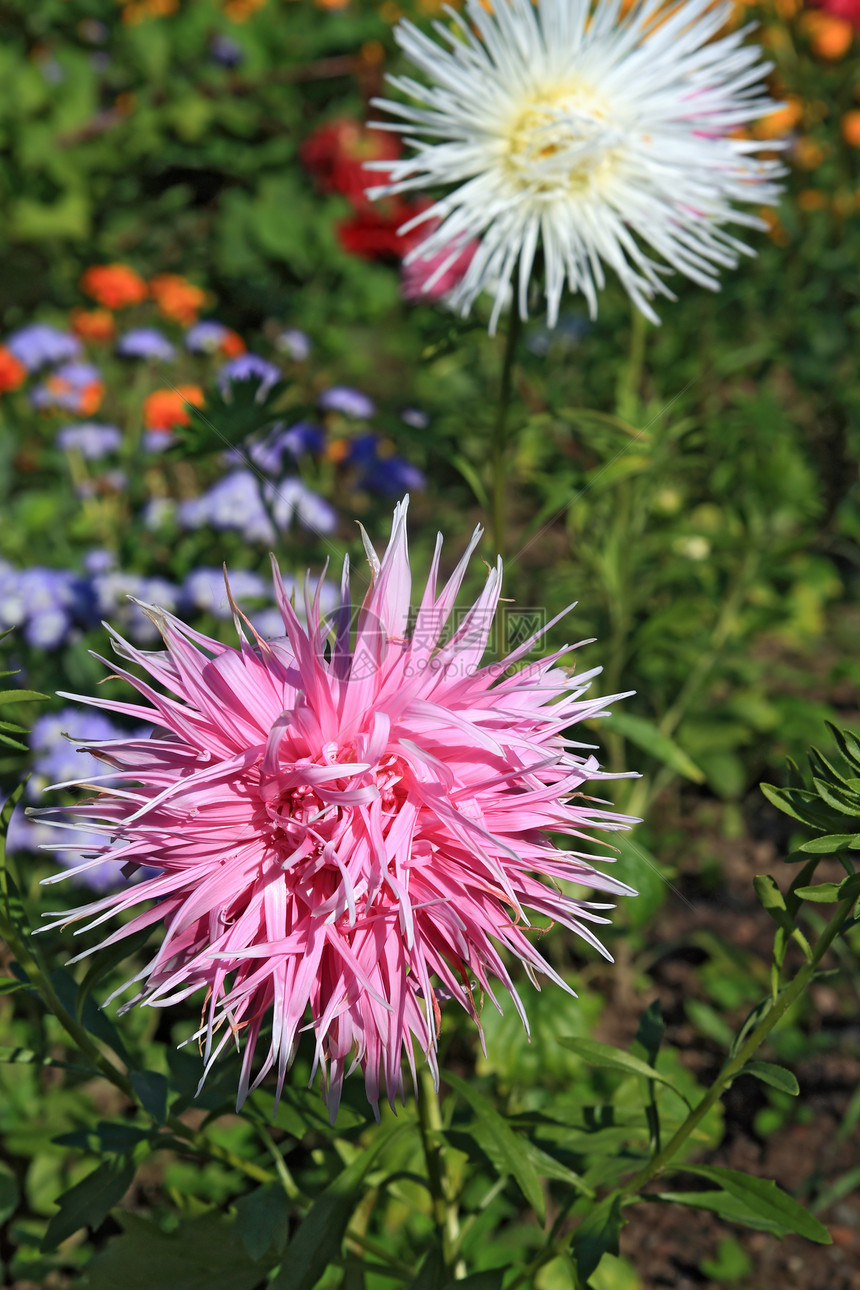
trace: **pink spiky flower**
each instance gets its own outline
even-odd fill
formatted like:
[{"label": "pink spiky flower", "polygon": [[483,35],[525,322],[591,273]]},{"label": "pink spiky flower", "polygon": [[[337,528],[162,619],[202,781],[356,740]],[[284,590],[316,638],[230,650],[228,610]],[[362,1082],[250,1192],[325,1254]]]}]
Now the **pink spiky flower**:
[{"label": "pink spiky flower", "polygon": [[[134,1002],[163,1007],[203,990],[204,1075],[231,1037],[244,1046],[238,1101],[275,1069],[278,1097],[302,1031],[312,1029],[328,1107],[335,1116],[346,1068],[363,1067],[368,1099],[377,1109],[381,1081],[390,1100],[403,1092],[401,1061],[405,1053],[414,1077],[416,1043],[435,1071],[440,996],[456,1000],[480,1026],[473,988],[494,998],[490,978],[500,982],[528,1023],[505,959],[518,958],[535,985],[537,972],[568,989],[529,940],[527,910],[562,924],[605,953],[591,929],[611,906],[580,901],[559,889],[565,881],[617,895],[631,889],[596,869],[580,850],[560,850],[549,834],[568,834],[579,843],[592,830],[617,830],[629,822],[582,792],[586,784],[609,777],[563,733],[606,708],[607,700],[582,698],[596,670],[575,679],[557,664],[566,650],[511,672],[541,633],[522,644],[502,662],[480,667],[501,591],[501,562],[489,570],[483,592],[447,641],[442,639],[480,529],[441,593],[436,592],[442,537],[410,632],[411,577],[405,523],[408,498],[395,509],[391,539],[381,562],[365,536],[372,577],[352,635],[347,562],[343,574],[342,604],[330,634],[320,622],[319,595],[305,591],[307,627],[299,621],[275,566],[275,585],[286,637],[247,640],[237,611],[238,649],[199,634],[159,608],[142,606],[164,637],[165,652],[143,653],[112,632],[115,651],[150,674],[160,689],[122,669],[113,670],[136,688],[146,704],[87,698],[82,701],[155,725],[153,737],[90,743],[86,749],[111,768],[95,797],[70,809],[105,836],[105,845],[81,869],[109,860],[155,867],[157,874],[58,918],[98,925],[118,913],[145,906],[102,944],[108,945],[150,927],[164,927],[162,946],[135,980],[142,983]],[[269,1022],[268,1050],[254,1078],[254,1051]]]}]

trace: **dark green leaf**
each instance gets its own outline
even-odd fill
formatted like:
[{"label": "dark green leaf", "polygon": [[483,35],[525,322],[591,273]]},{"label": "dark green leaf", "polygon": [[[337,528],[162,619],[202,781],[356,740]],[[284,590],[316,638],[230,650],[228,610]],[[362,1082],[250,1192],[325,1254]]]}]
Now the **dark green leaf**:
[{"label": "dark green leaf", "polygon": [[759,786],[764,795],[780,810],[812,828],[827,833],[839,831],[838,825],[844,822],[844,816],[824,808],[818,795],[808,789],[786,788],[781,789],[764,783]]},{"label": "dark green leaf", "polygon": [[741,1172],[721,1167],[684,1164],[684,1169],[715,1183],[726,1192],[744,1202],[753,1213],[783,1226],[788,1230],[820,1244],[830,1244],[832,1239],[826,1228],[799,1203],[780,1189],[773,1181],[754,1177]]},{"label": "dark green leaf", "polygon": [[773,1007],[773,999],[770,995],[763,999],[750,1011],[738,1031],[732,1043],[729,1056],[735,1056],[750,1033]]},{"label": "dark green leaf", "polygon": [[0,1224],[5,1223],[16,1210],[19,1199],[19,1189],[14,1173],[5,1165],[0,1165]]},{"label": "dark green leaf", "polygon": [[601,1068],[618,1070],[630,1074],[635,1074],[662,1083],[689,1105],[686,1097],[671,1081],[652,1066],[623,1050],[590,1039],[575,1037],[559,1037],[559,1043],[577,1053],[591,1065]]},{"label": "dark green leaf", "polygon": [[474,1273],[460,1280],[448,1280],[444,1286],[444,1290],[501,1290],[507,1267],[492,1269]]},{"label": "dark green leaf", "polygon": [[622,1214],[620,1193],[616,1192],[606,1197],[588,1213],[573,1235],[572,1250],[581,1280],[585,1283],[597,1268],[605,1252],[618,1255],[620,1231],[625,1221]]},{"label": "dark green leaf", "polygon": [[743,1066],[739,1074],[750,1074],[755,1076],[763,1082],[783,1091],[795,1096],[799,1094],[799,1088],[797,1080],[793,1073],[778,1065],[764,1061],[752,1060]]},{"label": "dark green leaf", "polygon": [[233,1240],[240,1240],[250,1258],[257,1261],[270,1252],[273,1258],[283,1254],[288,1232],[289,1208],[288,1200],[280,1185],[270,1184],[258,1188],[240,1198],[236,1203],[236,1217]]},{"label": "dark green leaf", "polygon": [[160,1073],[149,1071],[133,1071],[130,1075],[130,1081],[135,1093],[144,1109],[157,1123],[162,1124],[166,1121],[167,1114],[168,1081],[166,1077]]},{"label": "dark green leaf", "polygon": [[825,722],[834,738],[841,753],[853,768],[860,771],[860,742],[854,734],[846,730],[841,730],[831,723]]},{"label": "dark green leaf", "polygon": [[103,1162],[89,1175],[59,1198],[59,1210],[51,1220],[42,1243],[43,1252],[51,1251],[78,1230],[85,1227],[98,1228],[111,1210],[122,1198],[134,1179],[135,1169],[133,1164],[126,1160]]},{"label": "dark green leaf", "polygon": [[469,1104],[476,1115],[484,1131],[492,1138],[504,1171],[512,1176],[542,1224],[545,1220],[545,1196],[537,1173],[522,1149],[522,1141],[488,1099],[476,1091],[464,1080],[454,1074],[446,1073],[445,1079]]},{"label": "dark green leaf", "polygon": [[441,1248],[437,1241],[431,1248],[425,1257],[417,1275],[407,1286],[405,1290],[445,1290],[448,1279]]},{"label": "dark green leaf", "polygon": [[290,1243],[281,1269],[271,1284],[270,1290],[311,1290],[340,1250],[344,1234],[357,1204],[364,1178],[378,1154],[406,1126],[399,1126],[376,1137],[371,1146],[340,1172],[315,1200]]},{"label": "dark green leaf", "polygon": [[656,998],[642,1014],[636,1034],[635,1041],[640,1044],[646,1055],[647,1062],[653,1066],[658,1054],[665,1030],[665,1024],[662,1016],[660,1000]]},{"label": "dark green leaf", "polygon": [[229,1290],[254,1290],[262,1281],[260,1265],[251,1262],[243,1249],[231,1242],[232,1226],[215,1213],[182,1222],[173,1232],[165,1233],[154,1223],[131,1214],[122,1213],[117,1216],[124,1230],[121,1236],[112,1238],[104,1249],[86,1266],[86,1290]]}]

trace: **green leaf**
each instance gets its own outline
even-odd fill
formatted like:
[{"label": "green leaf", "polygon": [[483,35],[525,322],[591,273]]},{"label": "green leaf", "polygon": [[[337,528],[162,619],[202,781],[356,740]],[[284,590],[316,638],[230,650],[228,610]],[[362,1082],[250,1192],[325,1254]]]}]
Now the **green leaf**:
[{"label": "green leaf", "polygon": [[20,690],[10,690],[0,691],[0,707],[11,703],[24,702],[39,702],[48,700],[48,696],[36,691],[22,689]]},{"label": "green leaf", "polygon": [[158,1124],[164,1124],[167,1116],[168,1080],[163,1074],[151,1071],[133,1071],[130,1075],[130,1081],[135,1093],[143,1108]]},{"label": "green leaf", "polygon": [[763,1061],[753,1060],[745,1064],[738,1074],[750,1074],[755,1076],[763,1082],[794,1096],[799,1095],[799,1086],[796,1078],[792,1072],[778,1065]]},{"label": "green leaf", "polygon": [[165,1233],[154,1223],[132,1214],[121,1213],[117,1216],[123,1228],[122,1235],[112,1238],[86,1267],[86,1290],[183,1290],[255,1290],[262,1280],[260,1265],[251,1262],[242,1247],[231,1242],[232,1226],[215,1213],[182,1222],[173,1232]]},{"label": "green leaf", "polygon": [[656,724],[640,716],[624,712],[616,712],[602,720],[601,726],[619,734],[666,766],[682,776],[696,783],[703,783],[706,775],[673,739],[659,730]]},{"label": "green leaf", "polygon": [[832,1239],[826,1227],[793,1198],[781,1190],[774,1181],[753,1177],[741,1172],[721,1167],[684,1164],[684,1170],[712,1181],[729,1194],[744,1202],[752,1212],[812,1241],[823,1244],[832,1244]]},{"label": "green leaf", "polygon": [[72,1234],[84,1227],[98,1228],[111,1210],[122,1198],[134,1180],[135,1168],[130,1161],[123,1159],[102,1163],[89,1175],[59,1198],[59,1209],[50,1222],[41,1246],[43,1252],[52,1251]]},{"label": "green leaf", "polygon": [[233,1240],[240,1240],[250,1259],[257,1261],[270,1252],[273,1257],[281,1256],[285,1247],[288,1232],[289,1206],[287,1198],[280,1184],[267,1184],[241,1197],[236,1203],[236,1217]]},{"label": "green leaf", "polygon": [[758,899],[771,918],[784,933],[789,936],[793,935],[796,929],[794,921],[787,908],[784,895],[773,877],[768,874],[754,876],[753,883]]},{"label": "green leaf", "polygon": [[793,788],[780,788],[763,783],[759,786],[765,797],[780,810],[812,828],[825,833],[832,833],[837,822],[832,811],[824,809],[817,794],[807,789]]},{"label": "green leaf", "polygon": [[484,1130],[492,1139],[503,1169],[513,1177],[525,1198],[536,1214],[541,1224],[545,1222],[545,1197],[538,1174],[523,1150],[522,1140],[487,1098],[475,1091],[466,1081],[451,1073],[446,1072],[444,1079],[471,1106]]},{"label": "green leaf", "polygon": [[26,983],[14,978],[0,978],[0,995],[7,995],[25,987]]},{"label": "green leaf", "polygon": [[649,1064],[653,1065],[656,1060],[665,1031],[665,1023],[662,1017],[660,999],[655,999],[642,1014],[634,1041],[641,1045]]},{"label": "green leaf", "polygon": [[445,1284],[443,1290],[502,1290],[504,1278],[507,1267],[501,1267],[473,1273],[460,1280],[448,1280]]},{"label": "green leaf", "polygon": [[285,1259],[269,1290],[311,1290],[340,1250],[344,1234],[357,1204],[364,1178],[376,1157],[406,1126],[399,1126],[377,1136],[369,1147],[335,1177],[316,1199],[290,1242]]},{"label": "green leaf", "polygon": [[20,1197],[18,1185],[15,1176],[7,1166],[0,1164],[0,1224],[4,1224],[16,1210]]},{"label": "green leaf", "polygon": [[613,1192],[590,1210],[574,1234],[572,1244],[572,1249],[580,1278],[585,1283],[597,1268],[605,1252],[618,1255],[620,1231],[625,1221],[622,1214],[620,1192]]},{"label": "green leaf", "polygon": [[845,730],[841,730],[828,721],[826,723],[832,734],[842,755],[854,769],[860,771],[860,741],[852,732]]},{"label": "green leaf", "polygon": [[703,1192],[670,1192],[658,1193],[653,1197],[649,1195],[647,1199],[656,1199],[662,1202],[679,1204],[714,1212],[728,1221],[739,1223],[754,1229],[766,1231],[781,1237],[788,1234],[792,1230],[783,1224],[763,1217],[751,1211],[746,1202],[738,1197],[721,1190],[715,1189]]},{"label": "green leaf", "polygon": [[653,1067],[633,1055],[615,1047],[590,1039],[574,1037],[559,1037],[559,1043],[575,1052],[590,1064],[599,1068],[614,1069],[630,1074],[635,1074],[660,1083],[666,1086],[689,1106],[688,1100],[673,1082]]},{"label": "green leaf", "polygon": [[423,1260],[417,1275],[407,1286],[405,1290],[445,1290],[447,1275],[442,1252],[440,1245],[436,1241]]},{"label": "green leaf", "polygon": [[796,895],[803,899],[820,903],[834,903],[852,897],[860,896],[860,872],[849,875],[839,883],[828,882],[810,886],[799,887],[794,889]]},{"label": "green leaf", "polygon": [[860,834],[828,834],[813,839],[801,845],[798,850],[805,853],[827,855],[834,854],[845,849],[860,849]]}]

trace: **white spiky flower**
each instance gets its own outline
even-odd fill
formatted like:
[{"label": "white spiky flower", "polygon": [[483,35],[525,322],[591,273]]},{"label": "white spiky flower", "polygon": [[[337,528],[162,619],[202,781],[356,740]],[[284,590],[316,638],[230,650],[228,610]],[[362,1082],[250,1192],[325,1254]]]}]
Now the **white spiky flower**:
[{"label": "white spiky flower", "polygon": [[718,289],[718,271],[753,251],[724,227],[728,223],[764,228],[760,218],[734,204],[774,204],[781,163],[753,155],[766,145],[738,136],[739,128],[775,108],[761,80],[769,69],[756,46],[744,43],[749,28],[726,32],[733,6],[723,0],[639,0],[622,16],[620,0],[500,0],[467,0],[464,16],[448,9],[449,23],[434,22],[436,41],[406,20],[394,32],[402,51],[430,83],[395,75],[388,82],[410,102],[375,100],[398,120],[381,127],[402,133],[415,152],[397,163],[385,162],[391,181],[370,192],[377,196],[443,186],[448,192],[401,230],[427,222],[430,234],[405,260],[443,256],[435,275],[445,272],[468,239],[480,244],[450,302],[465,315],[483,290],[494,291],[493,330],[517,269],[519,312],[525,318],[528,288],[540,247],[549,326],[555,325],[564,286],[583,293],[593,318],[607,267],[615,271],[635,305],[652,321],[659,321],[649,302],[656,294],[674,298],[663,278],[674,269],[707,288]]}]

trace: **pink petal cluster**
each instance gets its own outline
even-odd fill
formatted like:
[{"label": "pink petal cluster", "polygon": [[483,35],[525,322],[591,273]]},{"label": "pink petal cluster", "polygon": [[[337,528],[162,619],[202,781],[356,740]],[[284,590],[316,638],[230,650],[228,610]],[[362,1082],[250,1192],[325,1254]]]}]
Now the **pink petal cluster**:
[{"label": "pink petal cluster", "polygon": [[[428,255],[422,255],[422,241],[406,253],[401,266],[401,287],[403,298],[410,303],[419,303],[423,301],[438,301],[454,290],[461,282],[479,246],[477,239],[472,239],[460,244],[443,248]],[[432,224],[429,231],[435,231],[436,224]],[[422,233],[427,233],[427,226],[423,226]]]},{"label": "pink petal cluster", "polygon": [[100,924],[116,914],[139,910],[103,943],[111,944],[149,927],[165,929],[160,948],[138,977],[137,1001],[161,1007],[205,991],[201,1029],[206,1073],[227,1042],[244,1049],[238,1102],[274,1070],[278,1097],[302,1032],[311,1030],[329,1112],[335,1115],[345,1074],[360,1064],[371,1104],[403,1094],[402,1057],[415,1072],[415,1045],[435,1070],[440,998],[456,1000],[478,1024],[478,999],[498,981],[527,1020],[506,960],[519,959],[533,983],[538,972],[567,988],[529,939],[527,910],[570,929],[602,951],[592,929],[610,906],[574,899],[559,886],[568,882],[615,895],[630,889],[596,869],[580,850],[559,850],[550,834],[568,834],[578,848],[591,830],[622,829],[629,822],[584,794],[586,784],[608,777],[563,732],[603,710],[608,700],[582,698],[594,671],[576,679],[558,664],[565,650],[514,670],[535,643],[530,638],[501,663],[480,666],[501,590],[501,563],[489,570],[484,590],[453,632],[444,635],[480,529],[442,591],[437,591],[441,535],[419,607],[410,621],[411,585],[405,501],[396,508],[390,543],[381,561],[365,537],[372,577],[353,632],[347,565],[334,624],[320,625],[319,592],[305,591],[307,627],[300,620],[274,567],[285,637],[265,642],[236,616],[240,647],[228,647],[193,630],[159,608],[141,606],[162,633],[166,650],[143,653],[114,633],[115,652],[147,672],[156,685],[115,667],[144,701],[82,700],[155,726],[153,737],[90,743],[86,748],[109,768],[93,798],[70,809],[105,836],[105,846],[81,868],[118,859],[159,872],[58,918]]}]

